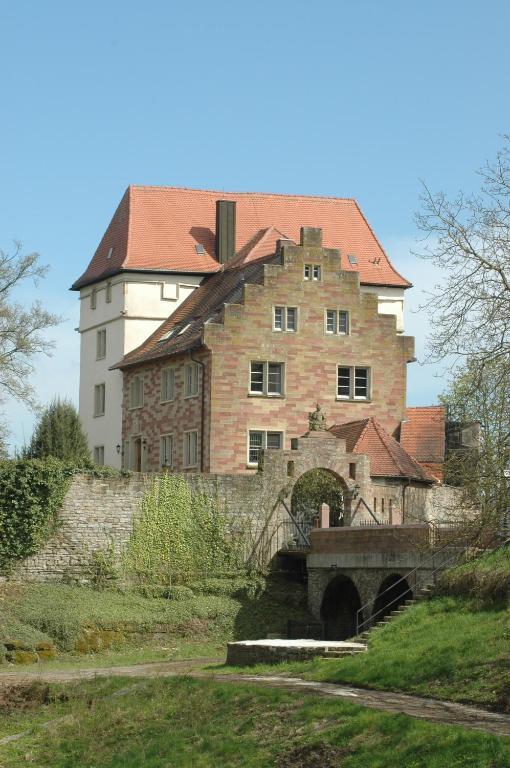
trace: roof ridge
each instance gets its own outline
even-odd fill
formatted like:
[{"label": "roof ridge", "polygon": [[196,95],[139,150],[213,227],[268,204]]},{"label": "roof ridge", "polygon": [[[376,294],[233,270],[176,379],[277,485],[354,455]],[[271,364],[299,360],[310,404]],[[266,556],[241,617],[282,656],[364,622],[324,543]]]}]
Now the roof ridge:
[{"label": "roof ridge", "polygon": [[[379,438],[384,445],[386,447],[399,470],[404,475],[406,475],[405,469],[402,464],[398,455],[390,441],[396,442],[394,438],[388,433],[375,417],[372,417],[374,426]],[[404,448],[397,443],[398,446],[408,455]],[[389,442],[386,438],[390,438]]]},{"label": "roof ridge", "polygon": [[361,422],[365,421],[365,423],[357,440],[354,445],[354,449],[357,447],[359,442],[361,441],[367,430],[371,421],[372,421],[373,417],[368,417],[364,419],[358,421]]},{"label": "roof ridge", "polygon": [[146,190],[170,190],[179,191],[200,192],[224,195],[234,195],[257,196],[283,198],[328,200],[354,203],[359,210],[359,206],[355,198],[349,197],[340,197],[332,195],[318,195],[291,193],[281,193],[257,191],[245,191],[223,190],[200,188],[182,186],[152,185],[144,185],[130,184],[127,189]]},{"label": "roof ridge", "polygon": [[[391,455],[398,467],[400,471],[404,476],[407,474],[404,467],[401,464],[398,452],[403,452],[415,467],[427,478],[436,481],[431,475],[404,447],[401,443],[396,440],[393,436],[389,435],[381,424],[374,418],[374,425],[378,431],[379,435],[379,429],[384,433],[380,436]],[[392,444],[395,443],[397,450],[397,452]],[[385,439],[389,437],[389,442]]]}]

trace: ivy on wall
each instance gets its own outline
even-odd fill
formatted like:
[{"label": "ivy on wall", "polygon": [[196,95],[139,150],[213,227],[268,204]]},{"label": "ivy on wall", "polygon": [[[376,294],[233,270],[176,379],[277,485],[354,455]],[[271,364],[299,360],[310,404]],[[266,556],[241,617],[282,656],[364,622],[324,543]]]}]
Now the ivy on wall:
[{"label": "ivy on wall", "polygon": [[161,587],[188,583],[204,577],[241,570],[244,561],[245,538],[241,530],[232,528],[232,518],[224,514],[217,500],[203,493],[193,490],[182,476],[169,474],[154,478],[143,497],[140,518],[134,523],[133,532],[124,555],[123,569],[130,579],[139,585]]}]

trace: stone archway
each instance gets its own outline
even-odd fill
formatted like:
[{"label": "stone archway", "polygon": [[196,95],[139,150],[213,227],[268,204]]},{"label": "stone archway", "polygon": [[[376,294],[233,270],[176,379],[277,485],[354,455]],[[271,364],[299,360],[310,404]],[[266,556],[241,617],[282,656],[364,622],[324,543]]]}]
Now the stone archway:
[{"label": "stone archway", "polygon": [[309,530],[318,514],[321,504],[327,504],[330,510],[328,527],[337,527],[344,524],[344,510],[345,500],[348,494],[348,488],[343,478],[329,468],[317,467],[305,471],[294,483],[290,497],[290,505],[292,513],[304,529]]},{"label": "stone archway", "polygon": [[355,636],[357,623],[357,613],[361,606],[361,601],[359,593],[353,581],[347,575],[339,574],[328,583],[323,595],[321,607],[321,619],[324,623],[325,628],[324,632],[326,640],[343,640]]},{"label": "stone archway", "polygon": [[406,601],[412,598],[413,594],[411,589],[407,580],[398,574],[394,573],[389,575],[381,582],[375,602],[372,616],[375,620],[379,621],[392,611],[396,609]]}]

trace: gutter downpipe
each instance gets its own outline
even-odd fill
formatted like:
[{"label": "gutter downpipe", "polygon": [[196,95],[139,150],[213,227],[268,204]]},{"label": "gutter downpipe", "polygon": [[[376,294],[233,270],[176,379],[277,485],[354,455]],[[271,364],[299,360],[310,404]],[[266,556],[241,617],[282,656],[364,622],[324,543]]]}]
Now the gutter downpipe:
[{"label": "gutter downpipe", "polygon": [[189,352],[190,360],[201,366],[201,412],[200,435],[200,473],[203,473],[204,459],[204,434],[205,412],[204,403],[205,405],[205,364],[200,360],[193,357],[193,348]]}]

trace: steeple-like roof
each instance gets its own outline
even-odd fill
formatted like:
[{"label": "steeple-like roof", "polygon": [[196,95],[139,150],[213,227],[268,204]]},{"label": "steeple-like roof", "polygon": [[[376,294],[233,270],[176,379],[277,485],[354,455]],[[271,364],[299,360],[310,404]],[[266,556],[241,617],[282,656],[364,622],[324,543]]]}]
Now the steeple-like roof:
[{"label": "steeple-like roof", "polygon": [[259,234],[264,242],[260,243],[266,253],[276,230],[298,243],[300,227],[304,225],[323,228],[323,246],[341,249],[341,269],[359,271],[361,283],[407,288],[411,284],[395,270],[354,199],[245,192],[241,193],[168,187],[130,186],[124,195],[86,271],[71,287],[75,290],[123,271],[141,271],[198,274],[211,274],[221,269],[215,255],[215,202],[219,199],[236,201],[236,254],[245,249]]}]

